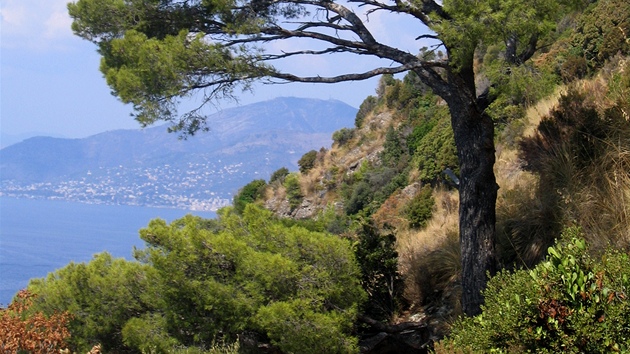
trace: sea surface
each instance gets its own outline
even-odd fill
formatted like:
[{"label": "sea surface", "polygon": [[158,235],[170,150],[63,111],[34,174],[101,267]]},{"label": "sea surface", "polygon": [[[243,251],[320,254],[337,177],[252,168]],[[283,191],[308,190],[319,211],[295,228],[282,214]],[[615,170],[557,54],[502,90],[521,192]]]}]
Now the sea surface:
[{"label": "sea surface", "polygon": [[212,212],[203,212],[172,209],[117,205],[100,205],[61,201],[29,199],[17,199],[0,197],[0,307],[8,305],[16,292],[25,287],[30,279],[44,277],[49,273],[71,262],[88,262],[95,254],[106,251],[116,257],[132,258],[133,247],[142,248],[145,244],[139,237],[138,230],[148,225],[149,221],[155,218],[161,218],[169,222],[189,214],[210,218],[214,218],[216,214]]}]

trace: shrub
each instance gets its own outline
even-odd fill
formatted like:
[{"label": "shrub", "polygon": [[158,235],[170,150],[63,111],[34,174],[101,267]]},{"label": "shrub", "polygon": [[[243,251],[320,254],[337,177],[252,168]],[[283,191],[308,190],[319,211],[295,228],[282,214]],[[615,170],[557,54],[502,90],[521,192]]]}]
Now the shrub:
[{"label": "shrub", "polygon": [[345,205],[345,210],[348,215],[352,215],[357,213],[369,204],[372,199],[372,192],[369,184],[364,181],[360,181],[354,185],[352,189],[352,193]]},{"label": "shrub", "polygon": [[598,68],[602,66],[607,59],[620,52],[624,54],[630,53],[630,43],[627,39],[630,32],[630,4],[624,0],[611,0],[607,1],[600,1],[596,4],[588,9],[580,18],[573,38],[573,42],[576,47],[581,50],[584,56],[592,68]]},{"label": "shrub", "polygon": [[[198,227],[198,218],[188,216],[169,225],[160,220],[153,220],[147,229],[141,230],[141,236],[148,244],[145,250],[137,252],[137,256],[156,269],[157,285],[162,291],[160,312],[164,313],[169,334],[185,345],[208,345],[216,340],[233,341],[241,332],[254,331],[267,336],[282,352],[317,353],[350,352],[356,345],[356,339],[350,333],[357,309],[364,297],[359,280],[359,271],[348,241],[328,234],[312,232],[298,226],[286,227],[268,211],[250,203],[241,217],[227,208],[219,212],[219,221],[223,227],[221,231],[212,233]],[[135,330],[138,336],[148,335],[140,329]]]},{"label": "shrub", "polygon": [[406,153],[406,148],[403,144],[403,139],[399,138],[399,133],[391,125],[387,130],[382,152],[380,153],[380,157],[382,164],[388,167],[397,167],[400,161]]},{"label": "shrub", "polygon": [[263,197],[265,188],[267,186],[266,182],[262,179],[258,179],[251,182],[241,188],[234,198],[234,208],[238,213],[242,213],[244,210],[246,205],[253,202],[262,197]]},{"label": "shrub", "polygon": [[588,72],[588,65],[586,59],[582,56],[574,56],[572,55],[567,58],[561,66],[560,70],[560,74],[564,82],[567,83],[585,77]]},{"label": "shrub", "polygon": [[[241,215],[228,208],[220,210],[214,226],[210,228],[204,219],[190,215],[169,224],[160,219],[152,220],[147,228],[140,231],[140,236],[146,243],[146,248],[133,252],[138,262],[113,259],[106,253],[98,255],[88,264],[71,264],[44,279],[32,280],[29,286],[37,296],[30,310],[39,325],[49,326],[44,319],[52,321],[50,328],[65,327],[66,319],[51,314],[66,312],[74,317],[68,327],[72,335],[73,351],[85,353],[95,343],[102,343],[104,352],[129,353],[236,353],[236,346],[216,346],[216,343],[231,343],[249,334],[275,344],[280,352],[318,353],[357,352],[357,340],[352,334],[352,326],[365,296],[360,283],[360,274],[351,245],[347,240],[321,232],[313,232],[298,226],[286,226],[270,212],[249,203]],[[21,321],[11,310],[0,314]],[[12,338],[11,334],[0,337],[0,350],[5,338]],[[19,332],[19,341],[27,337],[28,332]],[[64,340],[68,337],[57,333],[55,339]],[[6,329],[4,316],[0,332]],[[32,350],[39,353],[47,350]],[[214,347],[209,351],[202,348]]]},{"label": "shrub", "polygon": [[301,190],[298,174],[292,173],[286,176],[283,184],[286,190],[287,197],[290,205],[291,209],[294,209],[300,205],[302,201],[303,197]]},{"label": "shrub", "polygon": [[291,172],[285,167],[283,167],[273,172],[270,178],[269,183],[270,185],[276,183],[282,184],[287,175]]},{"label": "shrub", "polygon": [[435,127],[436,123],[435,121],[425,121],[422,123],[414,127],[411,134],[407,138],[407,143],[410,155],[411,154],[415,153],[422,139]]},{"label": "shrub", "polygon": [[166,319],[165,317],[157,314],[147,314],[141,318],[136,317],[129,320],[122,329],[122,335],[124,339],[124,343],[131,348],[137,348],[143,353],[160,353],[164,354],[171,353],[173,348],[179,343],[168,334]]},{"label": "shrub", "polygon": [[448,120],[446,117],[441,117],[431,131],[426,134],[418,143],[413,159],[414,163],[419,168],[419,176],[421,180],[426,183],[433,183],[439,180],[440,176],[446,168],[451,168],[457,175],[459,167],[453,133]]},{"label": "shrub", "polygon": [[398,254],[395,248],[396,240],[394,234],[381,235],[373,225],[364,223],[358,233],[359,240],[355,247],[355,254],[362,273],[362,285],[368,295],[368,299],[364,307],[366,314],[378,320],[389,320],[399,311],[402,304],[403,286],[403,280],[398,270]]},{"label": "shrub", "polygon": [[355,128],[361,128],[364,120],[368,114],[373,111],[377,104],[379,100],[375,97],[370,95],[362,102],[356,115],[355,120]]},{"label": "shrub", "polygon": [[435,202],[432,193],[432,189],[429,185],[425,185],[413,198],[407,206],[405,212],[406,216],[409,221],[409,226],[413,228],[422,228],[426,226],[427,221],[431,218]]},{"label": "shrub", "polygon": [[311,150],[303,155],[298,161],[299,171],[304,174],[311,170],[314,167],[317,156],[317,151],[315,150]]},{"label": "shrub", "polygon": [[26,290],[21,290],[16,296],[12,303],[6,308],[0,308],[0,350],[4,353],[57,353],[67,349],[67,341],[70,337],[70,333],[67,327],[73,316],[67,312],[55,313],[48,317],[40,312],[31,311],[33,300],[36,295]]},{"label": "shrub", "polygon": [[541,353],[600,353],[629,351],[630,326],[627,321],[630,316],[630,300],[626,291],[630,286],[630,258],[628,254],[615,250],[608,250],[599,261],[595,261],[587,252],[586,242],[580,236],[579,229],[566,229],[560,242],[555,247],[550,247],[547,259],[530,271],[522,270],[511,273],[504,271],[491,279],[485,291],[485,304],[481,315],[463,319],[456,323],[448,339],[436,346],[436,353],[447,352],[448,348],[460,348],[463,352],[484,353],[532,352]]},{"label": "shrub", "polygon": [[116,259],[106,252],[97,255],[88,263],[71,263],[42,279],[31,279],[27,289],[38,296],[33,299],[33,311],[41,312],[48,316],[65,310],[72,315],[74,319],[67,325],[72,335],[68,340],[71,350],[79,352],[88,352],[95,344],[101,343],[104,351],[120,351],[125,347],[121,333],[125,322],[152,309],[157,299],[150,278],[150,269],[145,265],[135,262],[129,262],[121,258]]},{"label": "shrub", "polygon": [[333,133],[332,138],[334,143],[335,143],[340,147],[345,145],[353,138],[355,131],[354,129],[343,128]]}]

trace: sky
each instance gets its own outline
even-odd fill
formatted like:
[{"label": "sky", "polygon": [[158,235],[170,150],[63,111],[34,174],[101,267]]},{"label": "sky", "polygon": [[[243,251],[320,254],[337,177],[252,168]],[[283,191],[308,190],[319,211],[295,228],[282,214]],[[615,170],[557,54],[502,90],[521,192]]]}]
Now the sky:
[{"label": "sky", "polygon": [[[66,9],[67,0],[0,0],[0,131],[3,135],[22,136],[45,135],[72,138],[80,138],[115,129],[135,129],[140,127],[130,115],[132,109],[110,94],[110,90],[98,69],[100,60],[95,45],[74,35],[70,29],[71,21]],[[378,77],[366,81],[335,84],[299,84],[255,85],[253,92],[240,93],[238,102],[226,101],[215,107],[210,106],[204,111],[207,115],[219,110],[283,96],[289,96],[339,100],[357,108],[368,95],[374,94]],[[283,70],[311,75],[315,73],[323,76],[369,69],[375,62],[367,60],[357,60],[356,56],[327,55],[283,63]],[[414,23],[401,18],[388,21],[389,15],[376,13],[370,16],[368,26],[379,40],[399,46],[416,53],[421,46],[414,38],[421,34]],[[300,44],[298,41],[274,44],[274,50],[285,50]]]}]

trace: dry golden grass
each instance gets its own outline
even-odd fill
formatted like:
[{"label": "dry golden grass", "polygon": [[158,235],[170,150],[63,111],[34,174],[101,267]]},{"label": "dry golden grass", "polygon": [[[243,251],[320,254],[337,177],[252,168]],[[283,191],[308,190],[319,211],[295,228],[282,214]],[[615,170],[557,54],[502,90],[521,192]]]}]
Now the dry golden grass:
[{"label": "dry golden grass", "polygon": [[561,86],[555,90],[553,94],[546,98],[541,100],[536,104],[532,106],[527,109],[526,114],[525,128],[522,136],[529,137],[533,135],[540,122],[542,118],[549,115],[552,110],[557,106],[560,96],[566,92],[566,87]]},{"label": "dry golden grass", "polygon": [[[624,118],[623,103],[628,101],[627,88],[615,87],[616,92],[611,92],[610,80],[620,67],[613,67],[601,71],[594,79],[582,80],[573,84],[570,89],[585,93],[585,100],[578,103],[595,108],[605,122],[609,122],[607,135],[611,137],[597,143],[605,147],[606,153],[589,161],[575,161],[574,148],[567,141],[558,145],[545,163],[539,177],[519,170],[515,151],[498,147],[496,170],[498,183],[501,187],[497,203],[497,224],[498,250],[504,261],[512,261],[526,266],[533,265],[545,255],[547,248],[561,232],[562,228],[576,225],[581,226],[592,250],[596,253],[608,247],[630,249],[630,124],[621,124],[610,116],[612,110],[621,110]],[[557,105],[559,94],[564,93],[566,89],[559,89],[554,95],[530,108],[527,113],[526,136],[532,136],[541,118]],[[628,65],[622,60],[618,60],[619,65]]]},{"label": "dry golden grass", "polygon": [[535,177],[530,173],[522,170],[517,150],[513,149],[499,149],[497,151],[495,167],[494,169],[497,183],[500,187],[499,194],[523,186],[532,185],[535,181]]},{"label": "dry golden grass", "polygon": [[630,135],[626,136],[626,145],[610,147],[607,154],[594,163],[589,175],[575,183],[580,183],[580,188],[569,201],[569,215],[576,220],[585,232],[585,236],[594,250],[599,251],[607,247],[612,247],[626,249],[630,248]]},{"label": "dry golden grass", "polygon": [[397,235],[397,245],[399,256],[399,269],[405,280],[405,296],[409,302],[416,306],[426,304],[433,301],[438,302],[455,302],[448,305],[452,309],[458,308],[458,278],[460,274],[460,264],[458,220],[458,197],[455,191],[435,190],[434,195],[436,205],[432,218],[424,229],[416,230],[408,228],[400,230]]}]

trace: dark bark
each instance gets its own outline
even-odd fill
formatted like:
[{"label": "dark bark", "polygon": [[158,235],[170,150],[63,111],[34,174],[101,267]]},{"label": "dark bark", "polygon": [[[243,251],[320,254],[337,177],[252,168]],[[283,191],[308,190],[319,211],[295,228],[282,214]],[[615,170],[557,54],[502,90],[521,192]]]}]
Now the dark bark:
[{"label": "dark bark", "polygon": [[480,109],[475,96],[468,86],[467,80],[459,75],[451,75],[452,94],[446,99],[451,115],[451,122],[458,154],[460,169],[459,196],[460,194],[459,223],[462,270],[462,306],[465,314],[471,316],[479,314],[483,303],[482,291],[486,286],[488,279],[488,273],[494,274],[496,270],[495,241],[496,201],[498,188],[493,169],[495,161],[494,130],[492,119]]}]

